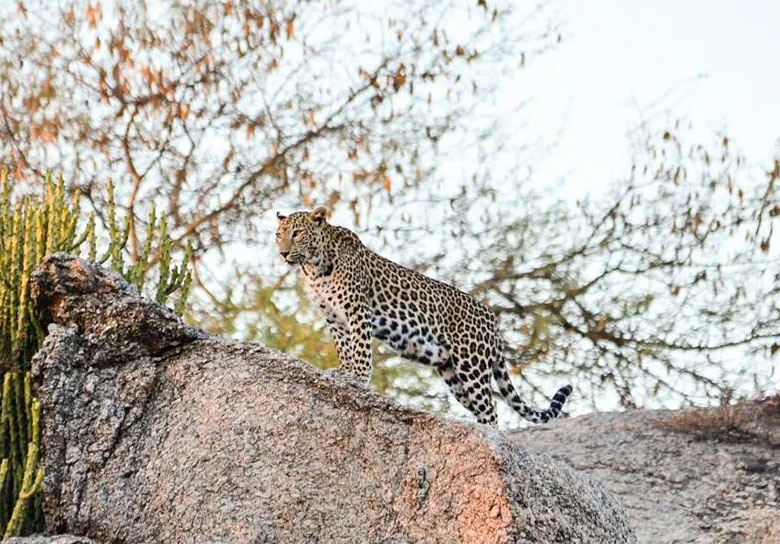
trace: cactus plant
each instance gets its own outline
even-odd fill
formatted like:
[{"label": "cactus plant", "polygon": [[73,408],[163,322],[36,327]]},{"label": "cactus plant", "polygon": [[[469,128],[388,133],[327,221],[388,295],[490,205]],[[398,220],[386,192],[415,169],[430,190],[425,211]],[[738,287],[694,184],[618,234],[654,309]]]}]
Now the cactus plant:
[{"label": "cactus plant", "polygon": [[[49,176],[45,179],[42,194],[15,197],[7,170],[0,171],[0,369],[3,373],[0,408],[0,527],[4,538],[43,530],[43,517],[39,493],[44,475],[39,466],[41,406],[33,396],[29,371],[31,358],[42,343],[44,334],[33,313],[30,298],[30,273],[45,255],[59,251],[77,254],[99,263],[107,263],[143,292],[147,284],[154,285],[153,298],[163,304],[175,293],[178,298],[174,307],[180,314],[184,309],[191,283],[191,276],[187,268],[191,247],[187,249],[180,265],[173,264],[172,247],[164,217],[158,219],[154,210],[150,212],[143,249],[135,262],[126,264],[129,221],[120,221],[114,199],[114,186],[109,182],[106,238],[107,250],[99,255],[94,214],[83,217],[78,193],[69,196],[61,177],[55,181]],[[152,262],[157,264],[157,282],[148,282]]]}]

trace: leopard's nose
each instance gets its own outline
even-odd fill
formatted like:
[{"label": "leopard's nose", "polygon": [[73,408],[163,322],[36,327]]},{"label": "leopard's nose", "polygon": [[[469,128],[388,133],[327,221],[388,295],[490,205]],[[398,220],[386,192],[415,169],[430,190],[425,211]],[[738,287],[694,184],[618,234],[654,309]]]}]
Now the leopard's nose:
[{"label": "leopard's nose", "polygon": [[280,252],[281,256],[286,259],[289,254],[289,251],[284,251]]}]

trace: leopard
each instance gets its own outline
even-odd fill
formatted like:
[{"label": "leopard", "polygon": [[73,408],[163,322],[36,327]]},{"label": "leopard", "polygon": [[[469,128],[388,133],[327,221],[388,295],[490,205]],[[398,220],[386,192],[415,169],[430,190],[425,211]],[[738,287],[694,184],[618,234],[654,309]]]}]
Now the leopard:
[{"label": "leopard", "polygon": [[[323,314],[335,345],[339,360],[338,372],[368,387],[373,367],[372,338],[382,342],[405,359],[433,367],[443,379],[458,402],[474,415],[478,423],[496,427],[498,422],[495,398],[499,395],[519,416],[532,423],[545,423],[560,416],[573,388],[569,385],[558,388],[547,409],[538,409],[525,402],[512,384],[508,369],[510,350],[500,334],[498,317],[485,304],[453,286],[396,263],[369,249],[354,232],[347,228],[329,224],[325,207],[318,207],[311,211],[298,211],[287,215],[277,212],[276,244],[282,260],[300,271],[307,295]],[[494,380],[498,393],[493,388]]]}]

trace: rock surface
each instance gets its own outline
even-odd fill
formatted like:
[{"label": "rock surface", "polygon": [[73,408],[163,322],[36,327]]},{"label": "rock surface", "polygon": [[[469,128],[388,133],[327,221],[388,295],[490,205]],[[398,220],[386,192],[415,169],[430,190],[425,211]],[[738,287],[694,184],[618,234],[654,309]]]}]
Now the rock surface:
[{"label": "rock surface", "polygon": [[95,541],[85,537],[81,537],[70,535],[58,535],[54,536],[32,535],[34,536],[20,537],[14,537],[3,540],[4,544],[96,544]]},{"label": "rock surface", "polygon": [[556,422],[552,425],[525,429],[511,434],[519,445],[528,445],[597,478],[625,505],[640,542],[650,543],[716,543],[779,544],[780,538],[780,397],[774,397],[774,405],[754,403],[737,409],[696,409],[677,411],[637,411],[621,413],[601,413]]},{"label": "rock surface", "polygon": [[262,346],[221,340],[184,325],[171,311],[141,298],[116,275],[78,259],[54,254],[32,276],[35,307],[49,333],[33,364],[36,383],[45,410],[43,435],[44,507],[49,531],[82,534],[101,542],[319,542],[635,542],[623,507],[598,482],[545,455],[526,449],[497,431],[406,409],[376,394]]}]

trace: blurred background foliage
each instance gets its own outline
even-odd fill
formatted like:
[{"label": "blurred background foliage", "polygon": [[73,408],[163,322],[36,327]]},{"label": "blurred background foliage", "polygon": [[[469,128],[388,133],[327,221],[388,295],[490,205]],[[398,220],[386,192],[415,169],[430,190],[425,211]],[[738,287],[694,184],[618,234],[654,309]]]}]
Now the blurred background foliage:
[{"label": "blurred background foliage", "polygon": [[[652,119],[632,132],[633,167],[617,180],[605,180],[601,196],[573,202],[534,176],[532,165],[539,157],[531,135],[502,123],[495,107],[501,85],[560,44],[561,33],[554,6],[490,0],[343,2],[165,0],[127,3],[78,0],[61,6],[42,0],[26,0],[0,5],[0,154],[28,191],[51,169],[64,172],[68,193],[95,215],[97,226],[109,225],[106,178],[116,179],[115,205],[128,219],[126,260],[141,261],[152,205],[165,214],[174,252],[184,253],[190,239],[193,294],[187,320],[221,334],[261,341],[326,368],[336,359],[323,322],[307,303],[293,273],[278,259],[273,242],[274,212],[328,205],[334,221],[354,228],[369,246],[395,260],[465,289],[494,308],[519,356],[512,369],[525,392],[538,402],[564,379],[578,386],[572,409],[711,404],[776,390],[780,319],[774,227],[780,211],[777,195],[780,156],[760,165],[749,163],[728,135],[714,132],[703,139],[687,120]],[[439,380],[422,367],[406,364],[381,351],[374,386],[407,402],[444,412],[457,411]]]}]

